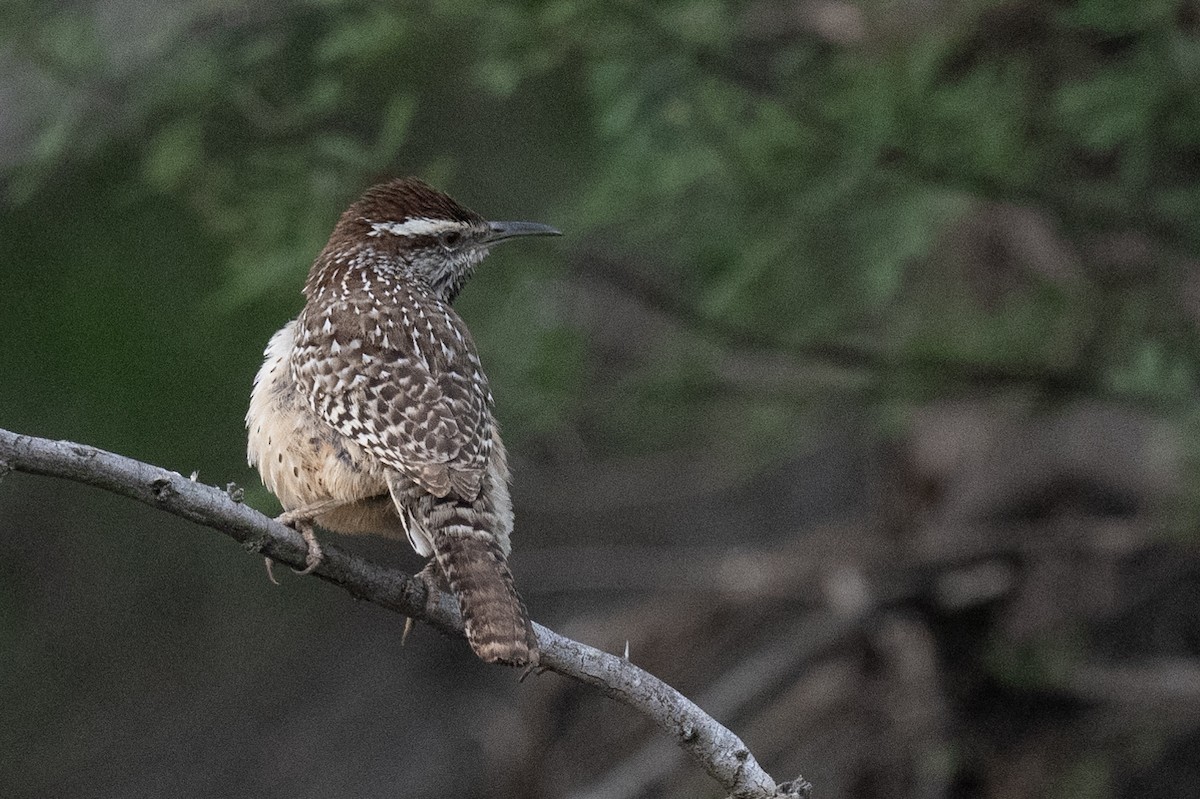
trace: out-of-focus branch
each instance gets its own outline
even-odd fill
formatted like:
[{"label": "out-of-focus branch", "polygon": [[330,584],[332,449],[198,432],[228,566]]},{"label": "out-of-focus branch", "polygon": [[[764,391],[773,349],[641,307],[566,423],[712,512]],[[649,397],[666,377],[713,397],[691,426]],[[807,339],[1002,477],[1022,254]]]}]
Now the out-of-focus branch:
[{"label": "out-of-focus branch", "polygon": [[978,388],[1033,386],[1053,395],[1070,396],[1082,394],[1103,395],[1103,386],[1094,376],[1080,370],[1059,369],[1046,366],[979,362],[932,355],[897,353],[876,344],[832,341],[801,343],[788,342],[727,320],[703,315],[683,298],[660,286],[623,264],[592,254],[582,262],[585,274],[597,277],[626,293],[647,307],[677,321],[688,329],[716,343],[753,350],[775,351],[799,360],[819,363],[851,372],[865,373],[878,377],[904,372],[934,376],[943,381]]},{"label": "out-of-focus branch", "polygon": [[779,354],[798,363],[823,366],[875,382],[906,374],[928,383],[977,390],[1019,388],[1032,389],[1050,397],[1063,399],[1083,396],[1105,399],[1160,411],[1178,411],[1188,399],[1148,389],[1112,386],[1104,375],[1085,365],[1055,366],[1049,364],[990,362],[931,353],[905,352],[870,340],[794,342],[740,326],[735,322],[706,315],[679,296],[623,264],[593,253],[581,259],[581,272],[619,290],[642,305],[674,321],[692,333],[721,346]]},{"label": "out-of-focus branch", "polygon": [[[0,429],[0,475],[9,470],[68,479],[108,490],[230,535],[247,549],[298,568],[303,567],[307,549],[299,533],[242,504],[232,484],[224,490],[200,484],[177,473],[85,445],[21,435]],[[743,741],[670,686],[622,658],[595,649],[535,624],[543,668],[589,685],[644,714],[664,730],[733,796],[739,799],[789,799],[806,795],[807,783],[801,780],[779,786],[759,765]],[[462,623],[454,597],[428,588],[421,580],[375,564],[330,545],[323,545],[324,560],[313,574],[362,598],[461,637]]]}]

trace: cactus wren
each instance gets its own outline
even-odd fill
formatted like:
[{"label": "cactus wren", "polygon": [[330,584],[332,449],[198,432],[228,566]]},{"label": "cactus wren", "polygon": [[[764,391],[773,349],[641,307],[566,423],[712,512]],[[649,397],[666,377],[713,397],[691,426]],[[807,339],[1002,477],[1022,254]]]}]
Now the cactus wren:
[{"label": "cactus wren", "polygon": [[304,283],[306,303],[299,316],[272,336],[255,381],[247,418],[249,459],[286,510],[279,519],[300,529],[309,545],[308,572],[321,562],[312,524],[336,532],[405,535],[418,554],[432,558],[426,573],[447,583],[459,601],[470,646],[483,661],[523,665],[537,663],[537,641],[507,565],[513,521],[506,454],[492,412],[493,399],[468,328],[450,304],[493,244],[519,236],[560,234],[549,226],[523,222],[489,222],[418,179],[405,178],[372,187],[342,215]]}]

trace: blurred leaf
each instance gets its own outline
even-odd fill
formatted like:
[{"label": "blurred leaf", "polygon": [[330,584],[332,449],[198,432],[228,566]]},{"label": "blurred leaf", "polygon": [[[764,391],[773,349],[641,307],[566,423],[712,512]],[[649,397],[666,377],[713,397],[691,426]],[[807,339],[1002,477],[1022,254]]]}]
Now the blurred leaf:
[{"label": "blurred leaf", "polygon": [[159,191],[175,190],[180,183],[203,164],[203,142],[199,124],[194,120],[183,120],[159,131],[150,145],[143,164],[143,173],[150,186]]}]

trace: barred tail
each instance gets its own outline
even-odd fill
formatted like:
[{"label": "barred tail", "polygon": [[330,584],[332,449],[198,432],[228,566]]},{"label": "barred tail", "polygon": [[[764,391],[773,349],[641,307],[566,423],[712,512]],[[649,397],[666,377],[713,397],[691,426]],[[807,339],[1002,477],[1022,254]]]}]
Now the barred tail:
[{"label": "barred tail", "polygon": [[448,499],[435,502],[430,511],[428,523],[436,558],[459,602],[468,641],[475,653],[486,662],[500,662],[515,666],[535,665],[538,659],[537,641],[525,608],[517,593],[505,555],[489,526],[493,518],[491,514],[479,511],[469,503]]}]

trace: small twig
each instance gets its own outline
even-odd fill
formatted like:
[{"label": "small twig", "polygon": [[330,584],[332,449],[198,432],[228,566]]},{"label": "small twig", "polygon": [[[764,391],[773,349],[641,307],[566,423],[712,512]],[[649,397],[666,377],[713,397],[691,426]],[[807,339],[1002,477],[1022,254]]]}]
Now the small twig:
[{"label": "small twig", "polygon": [[1200,668],[1193,659],[1185,658],[1160,658],[1121,663],[1117,662],[1088,661],[1072,664],[1068,673],[1051,678],[1052,682],[1070,694],[1089,702],[1097,702],[1118,707],[1137,708],[1144,712],[1149,709],[1157,713],[1172,713],[1194,717],[1200,707]]},{"label": "small twig", "polygon": [[[0,429],[0,463],[16,471],[68,479],[108,490],[222,532],[240,542],[246,549],[303,569],[307,548],[299,533],[232,499],[227,490],[196,483],[180,474],[102,450],[78,444],[19,435]],[[666,683],[621,658],[572,640],[535,623],[543,667],[591,686],[644,714],[664,730],[736,799],[789,799],[803,795],[800,789],[777,786],[739,738]],[[462,638],[462,621],[452,596],[430,592],[421,580],[375,564],[330,545],[324,545],[324,559],[314,574],[323,580],[340,586],[352,594]],[[804,785],[802,780],[784,785]]]}]

